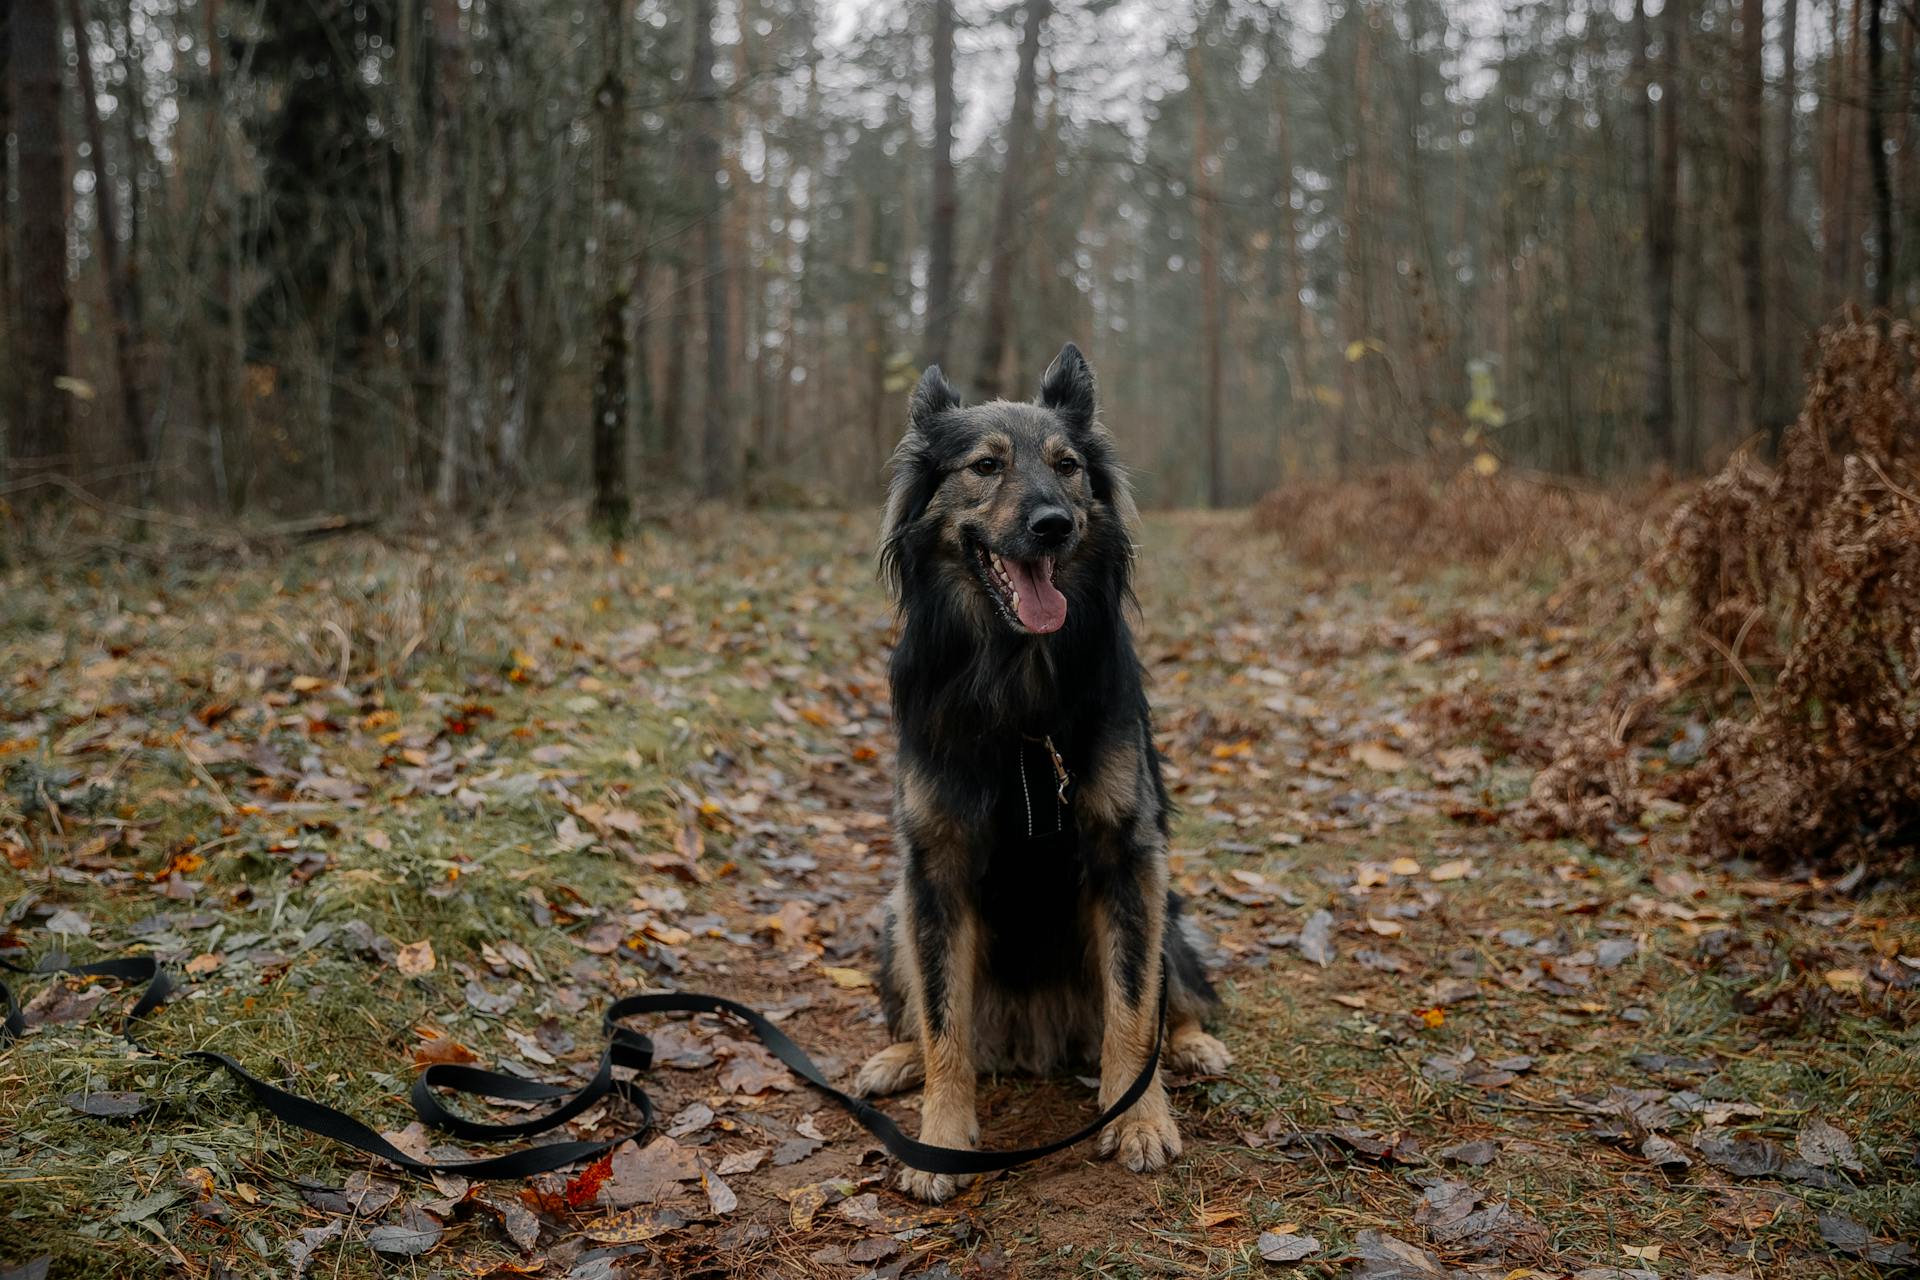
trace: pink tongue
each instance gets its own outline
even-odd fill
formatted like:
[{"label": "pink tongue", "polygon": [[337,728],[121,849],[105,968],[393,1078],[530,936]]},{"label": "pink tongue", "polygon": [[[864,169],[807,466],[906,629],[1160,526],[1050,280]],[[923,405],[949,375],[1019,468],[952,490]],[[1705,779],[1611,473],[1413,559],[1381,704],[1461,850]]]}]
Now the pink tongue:
[{"label": "pink tongue", "polygon": [[1044,634],[1056,631],[1064,624],[1068,603],[1051,581],[1053,562],[1050,557],[1032,561],[1021,561],[1008,558],[1003,561],[1007,574],[1019,596],[1017,611],[1020,621],[1031,631]]}]

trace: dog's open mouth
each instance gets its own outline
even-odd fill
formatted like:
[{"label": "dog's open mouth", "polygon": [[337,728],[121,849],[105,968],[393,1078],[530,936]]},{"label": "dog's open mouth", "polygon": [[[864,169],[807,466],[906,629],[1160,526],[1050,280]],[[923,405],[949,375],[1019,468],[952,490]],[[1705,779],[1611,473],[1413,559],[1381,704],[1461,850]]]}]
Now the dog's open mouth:
[{"label": "dog's open mouth", "polygon": [[978,572],[990,598],[1006,620],[1031,633],[1049,634],[1059,630],[1067,617],[1067,601],[1053,581],[1057,562],[1051,557],[1023,560],[1000,556],[976,541],[971,544]]}]

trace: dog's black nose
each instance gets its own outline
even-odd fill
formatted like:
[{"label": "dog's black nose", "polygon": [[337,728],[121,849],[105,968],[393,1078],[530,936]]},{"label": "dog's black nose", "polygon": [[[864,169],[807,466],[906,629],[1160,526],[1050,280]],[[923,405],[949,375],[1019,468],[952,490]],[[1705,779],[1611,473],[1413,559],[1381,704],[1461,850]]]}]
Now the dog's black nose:
[{"label": "dog's black nose", "polygon": [[1029,515],[1028,530],[1038,541],[1050,545],[1061,543],[1071,533],[1073,526],[1072,516],[1066,509],[1058,506],[1047,506],[1036,509]]}]

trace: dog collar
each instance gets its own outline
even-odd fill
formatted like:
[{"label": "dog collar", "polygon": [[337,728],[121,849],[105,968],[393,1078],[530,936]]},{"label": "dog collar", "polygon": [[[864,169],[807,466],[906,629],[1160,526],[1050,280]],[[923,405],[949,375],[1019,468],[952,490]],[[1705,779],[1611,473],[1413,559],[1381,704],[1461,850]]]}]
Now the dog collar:
[{"label": "dog collar", "polygon": [[1024,744],[1032,743],[1042,747],[1046,758],[1038,776],[1043,787],[1048,779],[1045,770],[1050,767],[1056,806],[1056,820],[1054,832],[1041,834],[1059,834],[1064,828],[1064,810],[1068,807],[1071,776],[1064,763],[1064,759],[1049,735],[1036,736],[1023,733],[1017,761],[1026,815],[1026,832],[1029,839],[1035,836],[1032,795],[1033,787],[1029,780],[1029,752]]}]

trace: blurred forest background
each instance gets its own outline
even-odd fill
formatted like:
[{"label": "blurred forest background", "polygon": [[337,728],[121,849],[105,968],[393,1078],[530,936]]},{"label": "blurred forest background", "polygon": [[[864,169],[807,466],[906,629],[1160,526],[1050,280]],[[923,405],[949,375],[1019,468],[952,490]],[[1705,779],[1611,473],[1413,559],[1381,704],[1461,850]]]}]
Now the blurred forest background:
[{"label": "blurred forest background", "polygon": [[135,506],[232,515],[487,510],[527,493],[588,495],[613,524],[680,493],[772,503],[870,503],[916,369],[938,361],[971,396],[1026,395],[1063,338],[1082,342],[1102,376],[1106,412],[1151,504],[1244,504],[1283,481],[1426,458],[1600,478],[1711,468],[1743,440],[1777,438],[1798,407],[1808,333],[1849,302],[1910,313],[1920,301],[1920,12],[1902,0],[1531,0],[1322,4],[793,0],[1,0],[0,346],[7,498],[16,508],[64,490]]}]

